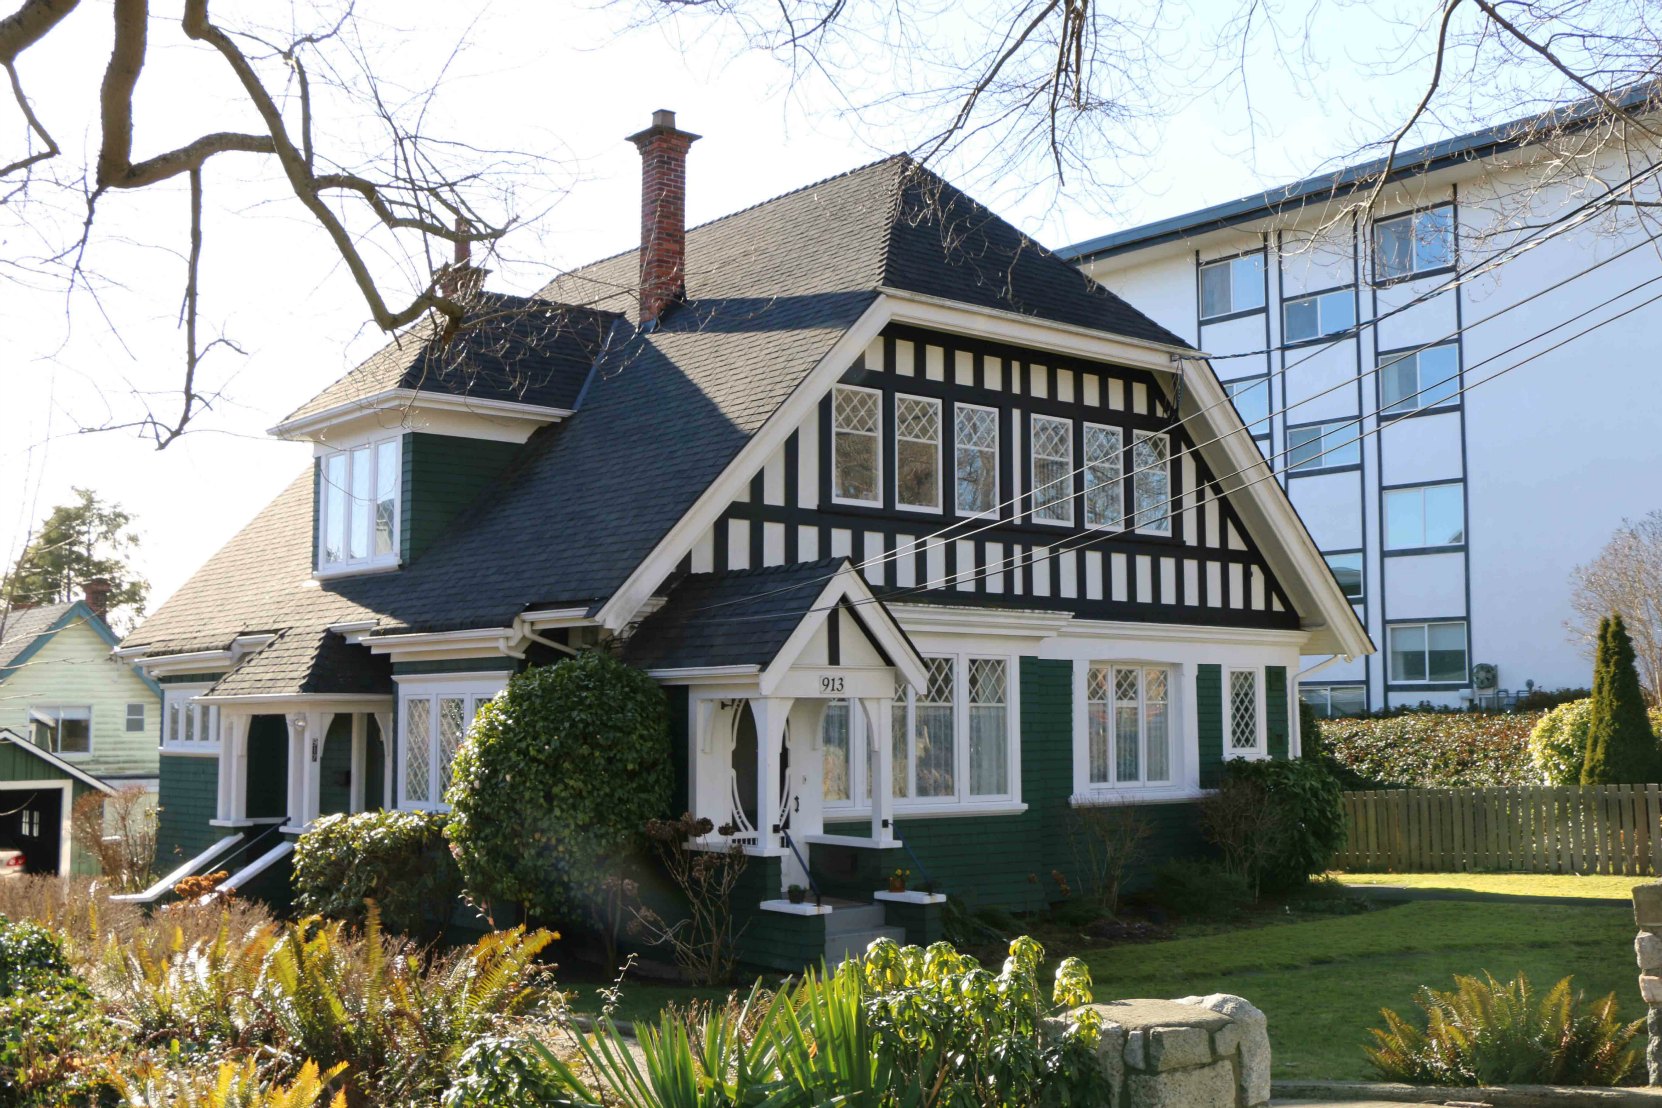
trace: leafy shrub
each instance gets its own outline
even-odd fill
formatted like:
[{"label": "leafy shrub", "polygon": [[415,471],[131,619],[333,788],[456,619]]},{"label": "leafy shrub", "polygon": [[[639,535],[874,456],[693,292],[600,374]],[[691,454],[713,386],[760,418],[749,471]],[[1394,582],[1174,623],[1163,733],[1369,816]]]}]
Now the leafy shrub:
[{"label": "leafy shrub", "polygon": [[1588,726],[1587,749],[1582,765],[1581,785],[1650,783],[1662,775],[1662,758],[1648,714],[1636,667],[1635,652],[1622,617],[1618,612],[1601,622],[1599,643],[1595,659],[1592,704]]},{"label": "leafy shrub", "polygon": [[1227,920],[1237,917],[1255,899],[1248,877],[1213,862],[1181,859],[1166,862],[1155,871],[1152,893],[1155,902],[1173,914],[1183,918]]},{"label": "leafy shrub", "polygon": [[[1592,707],[1591,697],[1587,697],[1562,704],[1542,715],[1530,734],[1529,747],[1531,761],[1548,785],[1579,785]],[[1649,720],[1653,733],[1662,736],[1662,708],[1649,710]]]},{"label": "leafy shrub", "polygon": [[1318,763],[1302,760],[1233,760],[1227,763],[1221,790],[1203,806],[1203,818],[1209,839],[1224,850],[1226,865],[1246,878],[1252,890],[1286,891],[1303,885],[1311,875],[1326,872],[1345,839],[1345,823],[1339,782]]},{"label": "leafy shrub", "polygon": [[0,1091],[8,1105],[44,1106],[66,1104],[90,1081],[95,1084],[96,1058],[109,1033],[83,981],[73,975],[60,937],[31,922],[0,919]]},{"label": "leafy shrub", "polygon": [[1039,978],[1044,949],[1029,937],[1013,940],[1000,972],[995,974],[945,943],[903,949],[885,938],[872,943],[863,959],[848,959],[835,972],[808,972],[801,981],[769,996],[758,984],[740,1003],[665,1013],[654,1026],[636,1025],[640,1062],[614,1024],[604,1019],[596,1035],[575,1038],[579,1066],[562,1059],[541,1042],[529,1041],[518,1057],[533,1059],[541,1075],[527,1076],[499,1050],[477,1051],[445,1102],[448,1108],[474,1108],[503,1103],[619,1103],[634,1106],[776,1104],[914,1105],[918,1108],[982,1105],[1062,1106],[1106,1102],[1105,1078],[1095,1056],[1102,1028],[1094,1011],[1072,1016],[1067,1010],[1091,1001],[1091,981],[1083,962],[1069,957],[1058,966],[1048,1000]]},{"label": "leafy shrub", "polygon": [[469,893],[477,899],[523,905],[545,918],[574,918],[600,923],[601,882],[638,848],[643,826],[668,810],[672,774],[667,707],[663,693],[649,676],[602,652],[590,650],[551,666],[513,676],[503,693],[481,708],[455,761],[453,783],[446,798],[453,808],[447,830]]},{"label": "leafy shrub", "polygon": [[1353,775],[1345,787],[1409,786],[1413,787],[1502,786],[1540,783],[1529,753],[1529,736],[1539,717],[1529,713],[1482,713],[1415,711],[1370,718],[1322,720],[1319,726],[1322,743],[1344,773]]},{"label": "leafy shrub", "polygon": [[1372,1030],[1374,1045],[1364,1049],[1373,1065],[1385,1079],[1419,1084],[1465,1086],[1516,1083],[1560,1085],[1615,1085],[1621,1083],[1640,1061],[1641,1048],[1635,1041],[1644,1021],[1624,1025],[1617,1019],[1614,993],[1590,1005],[1580,993],[1572,993],[1572,978],[1564,978],[1538,1001],[1525,975],[1503,985],[1487,974],[1483,977],[1455,976],[1455,990],[1442,992],[1423,987],[1415,1002],[1425,1013],[1425,1029],[1410,1024],[1391,1010],[1382,1010],[1386,1028]]},{"label": "leafy shrub", "polygon": [[72,970],[61,938],[50,930],[29,921],[14,921],[0,918],[0,998],[32,989],[39,980],[67,976]]},{"label": "leafy shrub", "polygon": [[378,906],[383,923],[392,930],[409,934],[425,934],[429,920],[443,923],[460,888],[460,874],[444,834],[445,816],[432,813],[408,811],[378,811],[323,817],[300,837],[293,856],[296,905],[302,912],[360,923],[365,919],[369,900]]}]

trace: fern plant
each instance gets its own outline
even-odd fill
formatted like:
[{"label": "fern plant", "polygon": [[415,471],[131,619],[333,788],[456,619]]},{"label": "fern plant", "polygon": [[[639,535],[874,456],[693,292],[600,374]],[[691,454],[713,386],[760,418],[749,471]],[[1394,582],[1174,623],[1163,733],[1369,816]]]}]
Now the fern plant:
[{"label": "fern plant", "polygon": [[1617,1016],[1614,993],[1590,1004],[1567,976],[1540,997],[1523,974],[1505,984],[1486,974],[1482,977],[1456,976],[1453,991],[1422,988],[1415,1002],[1425,1015],[1425,1027],[1418,1027],[1388,1008],[1381,1011],[1386,1027],[1370,1031],[1375,1043],[1364,1051],[1384,1079],[1419,1084],[1465,1086],[1516,1083],[1559,1085],[1616,1085],[1622,1083],[1641,1061],[1641,1047],[1635,1042],[1644,1021],[1623,1024]]},{"label": "fern plant", "polygon": [[115,1086],[122,1108],[346,1108],[345,1092],[329,1093],[329,1085],[345,1067],[338,1065],[321,1072],[315,1062],[306,1062],[292,1081],[285,1084],[268,1084],[259,1078],[254,1060],[241,1064],[223,1063],[211,1077],[181,1076],[176,1073],[148,1074],[140,1078],[121,1077],[116,1079]]}]

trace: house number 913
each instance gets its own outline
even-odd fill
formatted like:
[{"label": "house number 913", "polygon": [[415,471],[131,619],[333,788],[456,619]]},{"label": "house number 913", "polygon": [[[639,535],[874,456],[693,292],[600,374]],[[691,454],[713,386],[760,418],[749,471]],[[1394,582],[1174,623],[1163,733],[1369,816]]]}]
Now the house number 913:
[{"label": "house number 913", "polygon": [[821,676],[820,681],[821,691],[828,693],[842,693],[844,689],[844,676]]}]

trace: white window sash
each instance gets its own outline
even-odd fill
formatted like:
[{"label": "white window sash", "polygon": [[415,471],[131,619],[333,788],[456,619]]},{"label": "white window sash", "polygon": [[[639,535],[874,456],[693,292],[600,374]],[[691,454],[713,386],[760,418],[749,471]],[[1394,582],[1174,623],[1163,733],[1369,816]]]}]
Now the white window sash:
[{"label": "white window sash", "polygon": [[[1133,471],[1133,516],[1138,533],[1161,535],[1170,535],[1172,531],[1173,506],[1175,499],[1171,474],[1171,453],[1169,436],[1162,433],[1150,432],[1139,432],[1134,435],[1131,459]],[[1147,487],[1152,494],[1156,480],[1164,480],[1163,508],[1158,516],[1144,522],[1143,492]],[[1158,442],[1162,460],[1155,469],[1145,466],[1138,457],[1139,449],[1144,443]]]},{"label": "white window sash", "polygon": [[[849,385],[840,385],[833,388],[831,396],[831,444],[832,466],[831,498],[834,503],[873,507],[882,507],[884,475],[883,454],[883,408],[882,395],[879,390]],[[868,499],[843,496],[838,491],[839,483],[837,476],[841,463],[839,444],[842,437],[852,435],[872,439],[873,461],[872,487],[875,497]],[[875,427],[870,431],[841,429],[837,422],[836,395],[843,392],[868,394],[873,397],[876,405]]]},{"label": "white window sash", "polygon": [[[1030,418],[1028,431],[1030,483],[1029,497],[1031,508],[1029,515],[1032,521],[1054,526],[1071,526],[1074,521],[1074,446],[1073,421],[1066,418],[1034,414]],[[1066,451],[1060,455],[1039,453],[1037,428],[1042,424],[1062,424],[1066,429]],[[1047,477],[1040,474],[1040,461],[1060,466],[1062,477]]]},{"label": "white window sash", "polygon": [[[462,700],[462,734],[456,749],[458,753],[476,716],[479,707],[499,694],[506,685],[506,674],[481,681],[476,675],[466,675],[463,679],[425,677],[419,683],[400,686],[398,701],[398,763],[396,769],[397,807],[401,809],[445,813],[451,808],[443,799],[453,776],[454,754],[447,768],[442,761],[442,701]],[[409,772],[409,750],[418,741],[427,756],[426,796],[411,796]],[[414,735],[409,720],[411,704],[423,701],[427,707],[426,734]]]},{"label": "white window sash", "polygon": [[[895,502],[898,509],[937,512],[942,509],[942,442],[944,435],[942,402],[938,399],[901,394],[897,394],[894,432],[895,440],[896,474]],[[928,446],[932,451],[932,497],[930,502],[920,503],[903,500],[901,494],[903,481],[900,469],[903,442]],[[935,435],[931,440],[902,434],[901,404],[924,404],[934,409]],[[881,488],[882,468],[879,464],[878,484]]]},{"label": "white window sash", "polygon": [[[1233,667],[1226,670],[1224,690],[1226,699],[1225,710],[1226,735],[1224,755],[1226,759],[1233,758],[1257,759],[1267,756],[1267,707],[1262,672],[1255,668]],[[1236,746],[1234,690],[1236,676],[1247,677],[1251,683],[1253,700],[1252,743],[1248,746]]]},{"label": "white window sash", "polygon": [[[954,460],[953,505],[956,514],[969,518],[990,518],[998,513],[1001,502],[1001,458],[1002,432],[1000,414],[996,408],[969,404],[955,404],[953,423]],[[991,503],[987,509],[964,508],[958,496],[958,473],[962,463],[962,454],[967,451],[991,456],[992,480]],[[992,418],[993,439],[991,447],[966,446],[961,443],[961,427],[958,414],[963,412],[977,412],[990,414]]]},{"label": "white window sash", "polygon": [[210,685],[193,686],[164,686],[162,737],[161,749],[165,752],[186,753],[214,753],[220,749],[218,707],[201,703],[198,698],[209,691]]},{"label": "white window sash", "polygon": [[[1083,721],[1076,742],[1076,791],[1083,793],[1105,793],[1120,790],[1155,792],[1172,789],[1180,784],[1179,742],[1181,735],[1176,712],[1177,667],[1167,663],[1130,660],[1109,660],[1084,662],[1080,671],[1084,682],[1078,686],[1084,707],[1075,717]],[[1119,710],[1122,706],[1132,710],[1136,718],[1134,745],[1138,761],[1136,777],[1121,777],[1119,758],[1121,739]],[[1102,707],[1105,747],[1104,754],[1105,780],[1093,780],[1091,760],[1091,720],[1094,707]],[[1152,706],[1164,707],[1163,777],[1150,778],[1151,755],[1155,749],[1149,721]],[[1118,675],[1123,672],[1135,674],[1136,699],[1122,701],[1118,694]],[[1149,694],[1149,675],[1156,670],[1165,676],[1165,699],[1153,700]],[[1107,671],[1102,699],[1089,697],[1091,671]]]},{"label": "white window sash", "polygon": [[[324,576],[400,564],[402,435],[381,437],[320,455],[316,514],[317,548],[315,554],[317,573]],[[383,461],[390,464],[390,549],[378,554],[376,547]],[[360,556],[352,552],[360,509],[364,522],[364,554]],[[341,556],[332,560],[329,556],[331,544],[337,547]],[[339,476],[330,474],[339,462]],[[363,490],[362,504],[355,491]]]}]

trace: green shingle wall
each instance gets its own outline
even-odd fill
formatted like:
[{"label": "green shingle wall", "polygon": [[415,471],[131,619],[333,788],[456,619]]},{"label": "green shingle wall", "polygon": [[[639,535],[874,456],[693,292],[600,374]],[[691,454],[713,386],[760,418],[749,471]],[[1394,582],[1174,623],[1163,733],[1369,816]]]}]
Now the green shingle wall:
[{"label": "green shingle wall", "polygon": [[204,850],[228,832],[210,826],[209,821],[217,817],[218,759],[194,756],[173,756],[163,753],[160,758],[156,868],[164,873]]},{"label": "green shingle wall", "polygon": [[1221,783],[1223,764],[1223,719],[1221,666],[1214,664],[1198,665],[1195,679],[1199,759],[1199,783],[1204,788],[1215,788]]},{"label": "green shingle wall", "polygon": [[759,910],[761,900],[781,898],[781,860],[777,857],[752,857],[732,897],[735,926],[743,928],[738,942],[740,961],[749,967],[787,972],[795,972],[823,960],[825,948],[825,916],[800,916]]},{"label": "green shingle wall", "polygon": [[1267,718],[1267,742],[1268,752],[1271,757],[1283,759],[1289,757],[1289,724],[1287,667],[1271,666],[1265,670],[1265,687]]},{"label": "green shingle wall", "polygon": [[909,945],[926,946],[944,938],[944,906],[939,904],[915,904],[887,901],[883,903],[886,926],[901,928],[905,934],[905,942]]},{"label": "green shingle wall", "polygon": [[402,442],[401,555],[405,565],[416,559],[504,470],[520,449],[516,444],[412,432],[404,435]]}]

